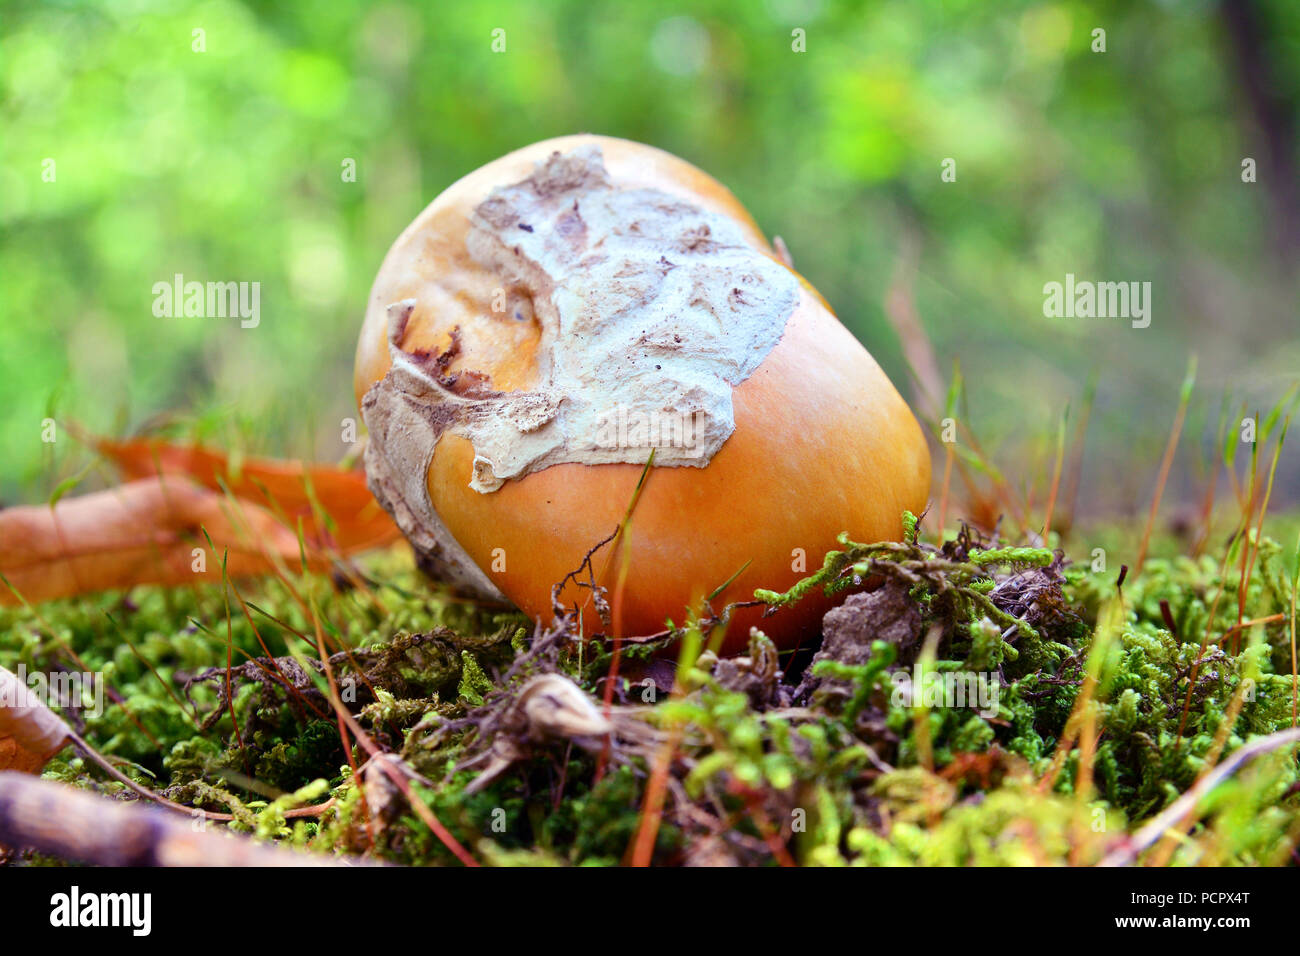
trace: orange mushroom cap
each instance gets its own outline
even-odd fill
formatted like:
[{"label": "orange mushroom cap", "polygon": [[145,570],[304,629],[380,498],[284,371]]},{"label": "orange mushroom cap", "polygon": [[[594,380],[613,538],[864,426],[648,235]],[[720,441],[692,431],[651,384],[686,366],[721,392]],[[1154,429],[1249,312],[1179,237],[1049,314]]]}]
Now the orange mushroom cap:
[{"label": "orange mushroom cap", "polygon": [[[532,617],[550,617],[552,586],[579,567],[589,551],[617,528],[634,496],[648,451],[638,447],[590,452],[590,422],[602,396],[562,387],[576,381],[638,399],[653,412],[673,390],[655,371],[679,362],[683,408],[701,408],[710,451],[691,461],[679,447],[656,455],[615,561],[609,546],[592,557],[597,581],[609,589],[618,635],[654,634],[736,575],[711,605],[750,600],[756,587],[782,591],[815,568],[841,531],[862,542],[900,537],[902,511],[923,511],[931,482],[929,450],[915,417],[873,358],[841,324],[818,293],[780,260],[734,195],[704,172],[658,149],[619,139],[582,135],[539,142],[488,164],[453,184],[427,207],[393,244],[374,283],[357,350],[354,387],[371,435],[366,460],[372,488],[431,567],[471,591],[503,594]],[[736,609],[723,649],[743,648],[752,624],[786,648],[816,636],[820,617],[836,601],[817,592],[765,618],[758,607]],[[662,247],[661,275],[681,267],[669,306],[655,307],[657,273],[645,266]],[[584,633],[606,632],[587,591],[570,583],[561,597],[584,606]],[[627,335],[639,348],[619,354],[598,352],[606,334]],[[667,346],[655,339],[689,309],[697,314]],[[659,321],[651,332],[617,326]]]}]

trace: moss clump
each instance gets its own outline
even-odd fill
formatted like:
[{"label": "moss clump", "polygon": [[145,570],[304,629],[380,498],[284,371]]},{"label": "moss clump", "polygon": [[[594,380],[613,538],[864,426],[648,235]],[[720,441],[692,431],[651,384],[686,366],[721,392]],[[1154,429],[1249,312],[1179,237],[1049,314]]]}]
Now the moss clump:
[{"label": "moss clump", "polygon": [[[1212,765],[1250,740],[1291,726],[1294,689],[1288,625],[1294,558],[1266,537],[1240,604],[1244,619],[1265,622],[1236,632],[1240,579],[1219,556],[1182,557],[1158,540],[1143,572],[1117,592],[1114,575],[1070,564],[1062,552],[962,534],[936,548],[920,542],[916,520],[908,515],[903,543],[858,544],[844,537],[815,573],[785,593],[757,592],[770,605],[792,604],[815,589],[849,593],[812,660],[782,655],[757,631],[746,656],[725,662],[700,650],[723,615],[703,613],[652,644],[623,646],[614,684],[610,743],[546,730],[520,716],[519,693],[537,675],[562,674],[595,701],[605,695],[613,651],[605,641],[579,644],[572,619],[537,630],[518,615],[456,601],[425,580],[397,551],[370,557],[362,568],[370,590],[342,589],[327,576],[305,575],[290,590],[277,580],[238,585],[249,614],[218,587],[149,588],[0,612],[0,654],[7,666],[50,673],[79,662],[103,675],[108,692],[103,713],[67,713],[89,740],[136,779],[185,803],[235,813],[238,829],[323,852],[365,853],[408,864],[454,864],[457,857],[428,826],[428,813],[477,859],[499,865],[617,865],[642,852],[661,864],[817,865],[1095,863],[1189,788]],[[1300,774],[1293,751],[1285,749],[1250,763],[1203,800],[1184,840],[1145,851],[1153,862],[1274,863],[1288,860],[1300,817]],[[419,805],[376,768],[354,734],[340,737],[337,707],[353,713],[371,744],[394,755]],[[48,776],[117,793],[70,752],[49,765]],[[667,688],[664,646],[683,652],[675,691]],[[286,818],[288,808],[333,799],[320,818]],[[322,663],[315,643],[318,621],[328,658]],[[864,595],[867,579],[886,584]]]}]

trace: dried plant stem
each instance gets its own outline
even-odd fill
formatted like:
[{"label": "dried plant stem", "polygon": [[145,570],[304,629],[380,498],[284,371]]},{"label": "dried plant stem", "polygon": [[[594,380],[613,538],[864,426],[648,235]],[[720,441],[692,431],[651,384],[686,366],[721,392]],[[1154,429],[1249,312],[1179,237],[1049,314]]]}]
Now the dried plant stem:
[{"label": "dried plant stem", "polygon": [[1288,614],[1281,612],[1263,617],[1247,620],[1228,629],[1223,635],[1211,642],[1218,644],[1228,639],[1255,625],[1272,623],[1288,619]]},{"label": "dried plant stem", "polygon": [[1238,770],[1241,766],[1259,756],[1284,747],[1300,743],[1300,729],[1293,728],[1274,733],[1242,746],[1228,758],[1198,780],[1192,787],[1161,813],[1144,826],[1120,847],[1110,853],[1100,862],[1100,866],[1130,866],[1140,854],[1160,840],[1170,828],[1194,813],[1202,798],[1211,790]]},{"label": "dried plant stem", "polygon": [[[1262,539],[1262,528],[1271,498],[1278,463],[1289,425],[1288,417],[1276,444],[1256,524],[1254,544],[1250,548],[1250,558],[1239,596],[1239,608],[1243,614],[1246,594],[1248,590]],[[1235,651],[1237,642],[1233,642]],[[1238,623],[1239,632],[1242,625]]]},{"label": "dried plant stem", "polygon": [[1043,533],[1043,542],[1045,546],[1050,539],[1051,526],[1059,489],[1064,460],[1066,418],[1068,414],[1068,409],[1066,415],[1062,416],[1057,438],[1055,461],[1045,512],[1045,517]]},{"label": "dried plant stem", "polygon": [[[1212,529],[1214,509],[1217,493],[1217,486],[1219,471],[1219,463],[1212,455],[1209,473],[1209,479],[1201,508],[1200,529],[1192,549],[1192,556],[1197,559],[1202,555]],[[1227,395],[1225,394],[1221,408],[1219,425],[1216,432],[1214,448],[1218,449],[1223,447],[1226,435],[1227,421]]]},{"label": "dried plant stem", "polygon": [[657,753],[643,801],[641,816],[632,849],[630,862],[633,867],[649,867],[661,823],[667,788],[668,779],[675,752],[683,737],[685,728],[679,725],[673,728]]},{"label": "dried plant stem", "polygon": [[[1198,777],[1198,781],[1211,773],[1216,766],[1232,729],[1235,725],[1245,701],[1244,685],[1239,685],[1217,731],[1204,761],[1206,769]],[[1151,862],[1153,866],[1164,866],[1172,856],[1176,848],[1176,836],[1184,832],[1191,821],[1191,810],[1168,833],[1169,838],[1162,847],[1157,847]]]},{"label": "dried plant stem", "polygon": [[1194,385],[1197,364],[1196,357],[1192,356],[1189,362],[1187,371],[1181,391],[1179,404],[1162,461],[1138,556],[1134,568],[1134,576],[1140,574],[1144,566],[1155,521],[1176,450]]},{"label": "dried plant stem", "polygon": [[1250,532],[1257,494],[1258,460],[1258,444],[1252,445],[1250,474],[1248,492],[1242,517],[1241,561],[1237,600],[1238,609],[1237,622],[1239,630],[1245,617],[1247,566],[1251,549]]},{"label": "dried plant stem", "polygon": [[1082,471],[1088,425],[1097,390],[1097,374],[1095,369],[1090,373],[1085,389],[1081,415],[1074,434],[1074,446],[1065,500],[1067,511],[1066,528],[1074,526],[1078,495]]},{"label": "dried plant stem", "polygon": [[1297,591],[1299,589],[1294,581],[1291,589],[1290,612],[1290,644],[1293,680],[1292,721],[1293,728],[1297,726],[1297,705],[1300,694],[1300,673],[1297,668],[1297,646],[1296,629]]},{"label": "dried plant stem", "polygon": [[945,443],[945,461],[938,519],[938,526],[936,530],[937,542],[941,545],[944,539],[944,530],[946,525],[949,497],[954,452],[953,443]]},{"label": "dried plant stem", "polygon": [[[611,607],[612,653],[603,696],[604,716],[608,720],[611,712],[614,692],[621,664],[622,642],[622,610],[626,583],[630,570],[631,551],[630,539],[633,514],[653,465],[655,453],[652,449],[631,496],[622,520],[614,535],[614,546],[601,576],[602,581],[607,579],[611,565],[617,560],[618,565]],[[598,758],[594,779],[598,784],[603,778],[613,742],[607,738],[604,746]]]}]

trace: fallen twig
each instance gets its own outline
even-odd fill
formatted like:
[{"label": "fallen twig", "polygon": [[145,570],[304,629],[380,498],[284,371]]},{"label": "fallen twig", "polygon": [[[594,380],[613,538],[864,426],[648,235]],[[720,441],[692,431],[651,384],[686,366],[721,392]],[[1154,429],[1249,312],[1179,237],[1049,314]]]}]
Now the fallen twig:
[{"label": "fallen twig", "polygon": [[1202,798],[1246,763],[1259,756],[1289,745],[1300,743],[1300,729],[1292,728],[1257,739],[1241,747],[1206,775],[1172,804],[1103,859],[1098,865],[1107,867],[1132,865],[1141,853],[1148,849],[1163,837],[1169,829],[1194,813]]},{"label": "fallen twig", "polygon": [[0,844],[29,849],[88,864],[107,866],[253,866],[258,867],[364,865],[368,862],[307,853],[265,845],[226,829],[208,826],[196,810],[194,821],[143,804],[109,799],[18,772],[0,772]]}]

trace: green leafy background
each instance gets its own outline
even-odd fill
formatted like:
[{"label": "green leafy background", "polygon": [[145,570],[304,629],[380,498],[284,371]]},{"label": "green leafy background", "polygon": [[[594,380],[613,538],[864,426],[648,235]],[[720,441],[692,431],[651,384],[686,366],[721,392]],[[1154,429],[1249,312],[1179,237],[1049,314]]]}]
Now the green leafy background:
[{"label": "green leafy background", "polygon": [[[1294,95],[1300,83],[1300,5],[1274,0],[1252,6],[1260,28],[1251,61],[1266,71],[1273,125],[1251,105],[1220,6],[1203,0],[1025,3],[804,0],[638,4],[570,0],[484,3],[42,2],[6,0],[0,4],[0,488],[4,500],[40,500],[88,459],[73,442],[41,443],[45,416],[115,433],[172,413],[194,418],[199,435],[277,455],[342,456],[339,421],[352,414],[351,356],[369,285],[390,242],[427,202],[462,174],[514,148],[554,135],[587,130],[646,141],[689,159],[730,185],[768,233],[784,236],[798,265],[906,391],[907,369],[883,305],[907,243],[918,243],[915,301],[944,371],[960,357],[974,417],[993,452],[1041,465],[1061,411],[1095,369],[1100,382],[1083,497],[1093,507],[1130,508],[1145,499],[1189,350],[1202,358],[1188,454],[1213,430],[1222,393],[1269,408],[1298,370],[1293,183],[1278,182],[1295,150]],[[1154,283],[1152,327],[1134,331],[1122,320],[1045,319],[1042,286],[1065,276]],[[190,279],[261,282],[261,327],[246,330],[230,319],[154,318],[151,287],[178,272]],[[1282,466],[1278,496],[1295,495],[1298,468]],[[1239,164],[1257,158],[1260,182],[1242,183]],[[957,182],[940,182],[940,163],[955,158]],[[1090,50],[1095,27],[1107,30],[1107,52]],[[793,52],[793,30],[806,30],[806,53]],[[356,160],[355,184],[339,175],[346,158]],[[494,29],[505,30],[506,52],[492,52]],[[56,181],[42,181],[44,159],[55,159]],[[1188,491],[1176,469],[1170,496]]]}]

